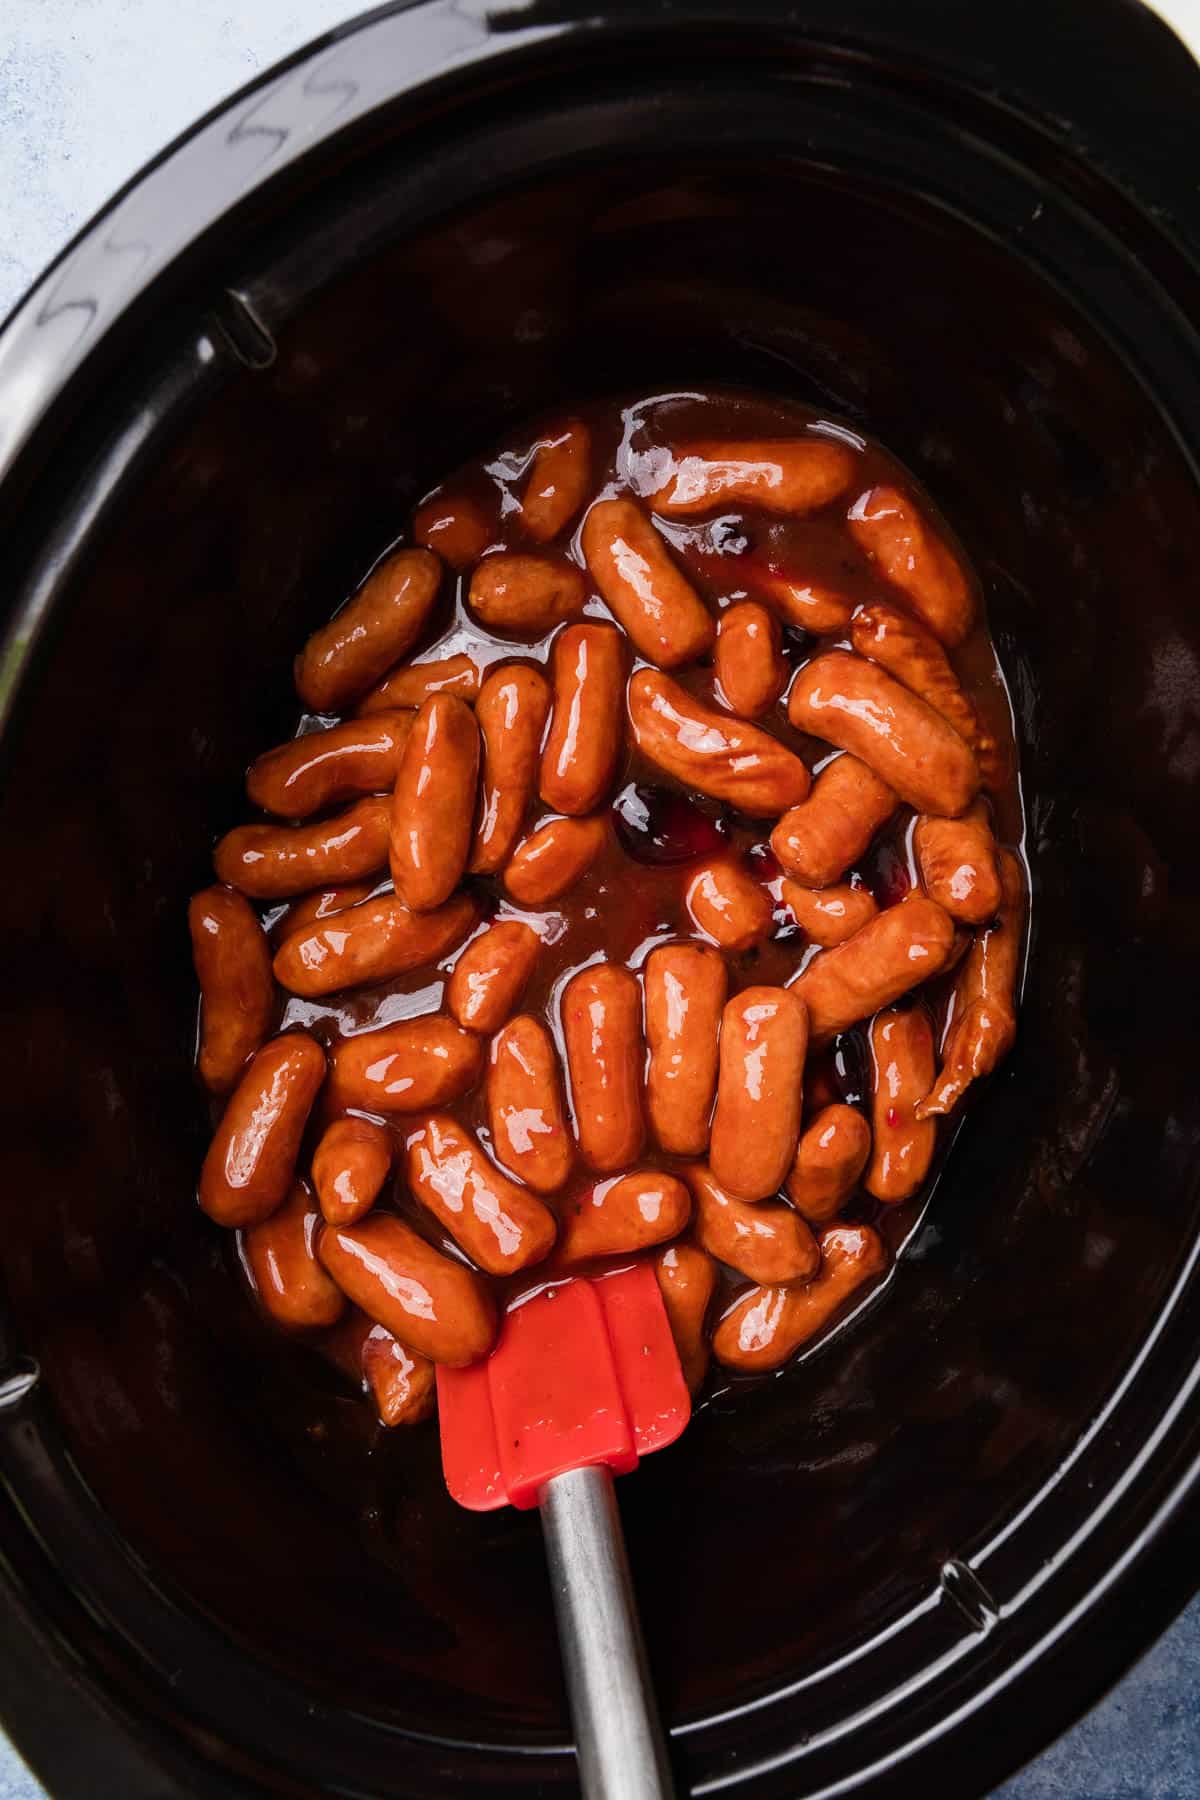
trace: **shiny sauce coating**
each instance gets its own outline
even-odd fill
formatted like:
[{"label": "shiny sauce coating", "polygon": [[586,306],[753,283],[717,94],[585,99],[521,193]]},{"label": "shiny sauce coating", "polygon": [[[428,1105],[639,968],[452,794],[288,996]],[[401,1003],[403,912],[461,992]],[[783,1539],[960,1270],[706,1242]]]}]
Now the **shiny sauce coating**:
[{"label": "shiny sauce coating", "polygon": [[[335,657],[340,713],[302,713],[296,735],[338,762],[303,778],[330,803],[302,816],[296,781],[240,859],[218,855],[218,869],[258,907],[283,979],[270,1029],[315,1039],[332,1070],[312,1109],[293,1175],[311,1182],[313,1149],[339,1116],[368,1116],[393,1142],[391,1168],[362,1226],[328,1217],[321,1265],[410,1357],[459,1362],[479,1353],[494,1308],[554,1268],[582,1207],[601,1220],[602,1184],[646,1170],[681,1178],[709,1153],[669,1154],[654,1127],[671,1089],[658,1083],[648,1111],[645,965],[659,946],[703,945],[723,960],[730,1019],[744,990],[756,1019],[780,1012],[770,995],[795,984],[839,1030],[796,1032],[761,1093],[752,1032],[743,1070],[723,1069],[725,1117],[763,1118],[775,1135],[767,1195],[754,1178],[736,1207],[753,1254],[696,1217],[670,1237],[694,1260],[721,1244],[699,1336],[725,1356],[708,1389],[776,1368],[869,1294],[913,1227],[938,1166],[936,1152],[918,1192],[889,1204],[856,1182],[835,1217],[868,1237],[852,1259],[833,1231],[830,1261],[773,1288],[755,1288],[765,1266],[752,1206],[788,1207],[787,1171],[802,1134],[825,1107],[880,1108],[869,1034],[884,1009],[921,1007],[939,1047],[969,1000],[976,1031],[990,1029],[970,951],[978,933],[1004,931],[1019,947],[1005,960],[995,1061],[1008,1048],[1027,908],[1008,877],[999,913],[931,931],[919,908],[887,914],[926,893],[916,841],[949,845],[943,890],[955,894],[957,829],[900,798],[862,851],[851,820],[816,818],[812,798],[853,791],[815,780],[841,754],[863,758],[885,784],[954,818],[970,805],[975,858],[1020,848],[1023,832],[1009,702],[969,563],[927,496],[883,449],[805,407],[721,391],[590,405],[513,430],[507,444],[445,478],[365,573],[361,594],[387,600],[378,655],[363,645],[354,599],[297,654],[300,674]],[[293,868],[284,834],[336,819],[374,792],[391,805],[393,854],[368,873],[323,852],[318,876],[270,906],[255,868]],[[862,943],[810,936],[775,851],[793,814],[797,837],[817,824],[831,884],[868,894]],[[716,1039],[679,1078],[689,1086],[688,1144],[694,1144],[718,1062]],[[670,1256],[646,1209],[600,1250]],[[354,1068],[387,1067],[387,1081],[339,1086],[337,1045],[357,1037]],[[529,903],[528,870],[504,877],[530,837],[553,897]],[[689,995],[658,984],[663,1034]],[[827,855],[844,822],[854,858],[835,873]],[[726,1187],[737,1185],[736,1130],[721,1145]],[[481,834],[494,845],[498,782],[505,826],[499,854],[480,854]],[[296,1330],[297,1355],[324,1348],[321,1331]],[[694,1384],[702,1361],[692,1320],[685,1351]],[[437,1315],[405,1339],[405,1306]],[[224,1004],[217,990],[202,992],[201,1028]],[[398,876],[412,921],[387,912]],[[878,662],[870,653],[891,614],[901,615]],[[411,1249],[413,1234],[450,1264],[445,1270]],[[790,1056],[803,1061],[802,1105],[795,1104]],[[718,1008],[697,993],[698,1013],[718,1032]],[[441,569],[434,600],[426,599],[431,552]],[[314,930],[311,890],[331,889]],[[355,985],[325,991],[339,969],[354,970]],[[520,1177],[536,1166],[562,1175],[533,1185]],[[795,724],[830,718],[826,740]],[[392,974],[423,941],[434,953]],[[253,795],[271,800],[260,757]],[[405,649],[389,663],[386,632]]]}]

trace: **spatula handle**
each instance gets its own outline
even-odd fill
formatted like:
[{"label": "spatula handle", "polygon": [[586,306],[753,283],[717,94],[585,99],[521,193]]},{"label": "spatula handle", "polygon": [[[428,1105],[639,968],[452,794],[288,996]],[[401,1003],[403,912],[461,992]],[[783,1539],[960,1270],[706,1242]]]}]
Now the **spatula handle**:
[{"label": "spatula handle", "polygon": [[581,1784],[586,1800],[670,1800],[673,1788],[649,1676],[611,1474],[606,1467],[581,1468],[554,1477],[542,1491],[540,1505],[560,1641],[576,1738]]}]

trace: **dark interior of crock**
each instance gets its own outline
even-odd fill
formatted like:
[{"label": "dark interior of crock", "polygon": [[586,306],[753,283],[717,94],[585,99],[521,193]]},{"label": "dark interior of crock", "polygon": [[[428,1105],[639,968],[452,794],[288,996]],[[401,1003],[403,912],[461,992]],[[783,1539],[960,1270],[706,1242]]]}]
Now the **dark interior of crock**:
[{"label": "dark interior of crock", "polygon": [[[927,1214],[886,1288],[852,1326],[774,1382],[702,1410],[680,1443],[621,1484],[622,1508],[658,1690],[672,1722],[735,1707],[831,1662],[934,1590],[946,1559],[970,1554],[1029,1497],[1080,1435],[1145,1334],[1195,1227],[1188,1162],[1200,1112],[1178,970],[1200,937],[1200,853],[1193,824],[1200,772],[1200,502],[1158,410],[1070,303],[1015,260],[934,209],[773,159],[660,156],[541,182],[406,238],[324,285],[282,330],[272,366],[241,369],[182,419],[97,538],[45,649],[34,696],[22,709],[0,827],[11,858],[1,904],[12,973],[3,1149],[8,1199],[1,1251],[7,1293],[82,1475],[154,1582],[329,1705],[454,1739],[562,1743],[565,1708],[536,1518],[462,1513],[444,1496],[434,1429],[375,1439],[364,1414],[317,1361],[282,1353],[233,1280],[226,1244],[193,1202],[206,1130],[189,1063],[195,1001],[183,907],[208,876],[211,840],[237,818],[244,765],[291,725],[290,656],[398,532],[409,504],[453,465],[528,413],[612,391],[740,383],[812,402],[883,440],[924,481],[975,559],[1015,705],[1030,829],[1034,933],[1017,1051],[969,1110]],[[374,1792],[404,1785],[381,1743]]]}]

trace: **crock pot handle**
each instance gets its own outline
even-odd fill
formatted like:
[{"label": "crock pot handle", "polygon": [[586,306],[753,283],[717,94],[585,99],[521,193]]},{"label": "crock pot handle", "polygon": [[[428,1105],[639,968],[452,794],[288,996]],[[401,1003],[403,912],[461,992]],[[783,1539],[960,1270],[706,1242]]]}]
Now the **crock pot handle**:
[{"label": "crock pot handle", "polygon": [[664,1740],[650,1683],[611,1471],[605,1466],[587,1466],[554,1477],[542,1490],[540,1504],[560,1645],[576,1739],[581,1785],[586,1800],[670,1800],[673,1791]]}]

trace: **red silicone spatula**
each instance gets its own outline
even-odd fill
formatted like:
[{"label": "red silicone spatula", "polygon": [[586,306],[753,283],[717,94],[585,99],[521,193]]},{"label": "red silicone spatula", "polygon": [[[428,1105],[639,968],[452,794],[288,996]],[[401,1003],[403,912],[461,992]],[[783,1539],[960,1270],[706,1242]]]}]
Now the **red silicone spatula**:
[{"label": "red silicone spatula", "polygon": [[487,1359],[464,1370],[437,1369],[443,1467],[450,1494],[469,1510],[540,1507],[584,1794],[591,1800],[663,1800],[672,1793],[663,1739],[649,1682],[612,1479],[635,1468],[641,1455],[671,1443],[687,1425],[691,1406],[653,1270],[645,1261],[597,1275],[565,1279],[515,1301],[506,1315],[497,1345]]}]

